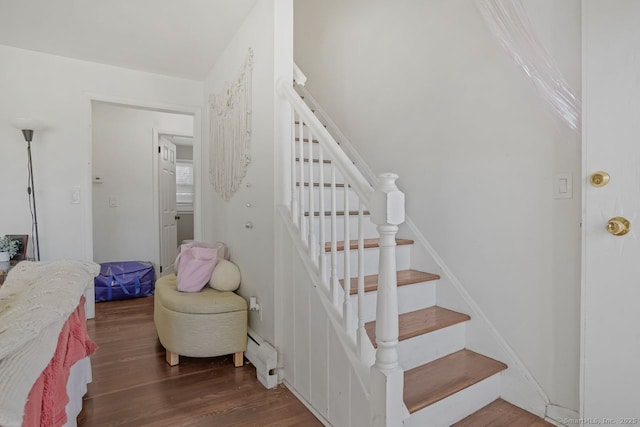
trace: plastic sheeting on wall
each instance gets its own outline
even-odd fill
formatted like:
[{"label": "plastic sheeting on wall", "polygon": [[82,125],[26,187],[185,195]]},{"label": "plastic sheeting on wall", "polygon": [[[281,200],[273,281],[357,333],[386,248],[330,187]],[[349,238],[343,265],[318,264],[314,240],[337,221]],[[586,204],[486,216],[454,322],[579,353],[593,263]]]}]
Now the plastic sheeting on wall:
[{"label": "plastic sheeting on wall", "polygon": [[530,77],[539,93],[557,115],[563,119],[570,127],[580,133],[581,129],[581,101],[570,88],[549,52],[535,36],[528,16],[521,0],[476,0],[476,4],[492,33],[499,41],[508,53],[525,72]]}]

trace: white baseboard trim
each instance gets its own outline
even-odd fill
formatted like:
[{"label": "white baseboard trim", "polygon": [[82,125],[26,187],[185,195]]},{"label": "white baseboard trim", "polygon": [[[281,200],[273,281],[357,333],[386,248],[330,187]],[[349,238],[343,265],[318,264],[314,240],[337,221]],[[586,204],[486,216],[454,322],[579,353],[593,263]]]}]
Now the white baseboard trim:
[{"label": "white baseboard trim", "polygon": [[580,417],[578,412],[574,410],[553,404],[549,404],[547,408],[545,420],[558,426],[564,426],[569,425],[569,420],[574,421],[570,424],[575,425],[575,420],[578,420]]}]

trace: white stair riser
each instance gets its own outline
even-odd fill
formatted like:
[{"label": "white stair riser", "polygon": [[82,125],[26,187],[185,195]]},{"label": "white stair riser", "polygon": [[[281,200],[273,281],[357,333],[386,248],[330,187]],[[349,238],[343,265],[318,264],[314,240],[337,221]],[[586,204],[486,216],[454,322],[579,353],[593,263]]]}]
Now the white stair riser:
[{"label": "white stair riser", "polygon": [[[336,187],[336,211],[344,211],[344,195],[347,190],[343,187]],[[348,191],[349,197],[349,210],[351,211],[359,209],[359,202],[358,197],[353,190],[349,189]],[[324,187],[324,211],[331,211],[331,187]],[[305,212],[309,210],[309,187],[304,187],[302,193],[302,201],[301,206]],[[319,211],[320,207],[319,203],[321,191],[319,187],[313,187],[313,199],[314,211]],[[296,187],[296,199],[300,201],[299,187]],[[365,205],[364,210],[369,210]]]},{"label": "white stair riser", "polygon": [[435,360],[465,348],[466,334],[466,326],[464,322],[405,340],[399,342],[398,349],[400,366],[406,371]]},{"label": "white stair riser", "polygon": [[[378,248],[369,248],[364,250],[364,265],[365,275],[378,274],[379,251]],[[409,269],[410,255],[410,245],[401,245],[396,247],[396,262],[397,270]],[[337,251],[337,277],[342,280],[344,273],[344,251]],[[358,272],[357,267],[358,258],[356,250],[352,250],[350,256],[350,273],[351,277],[356,277]],[[328,272],[330,272],[331,260],[331,253],[326,251],[325,256],[327,259]]]},{"label": "white stair riser", "polygon": [[[371,222],[369,216],[363,216],[363,232],[364,238],[378,238],[377,226]],[[347,217],[349,221],[349,230],[350,238],[346,240],[357,240],[358,236],[358,215],[351,215]],[[336,233],[338,241],[345,240],[344,235],[345,216],[341,215],[336,217]],[[325,232],[325,242],[330,240],[331,235],[331,216],[324,216]],[[320,242],[320,232],[319,228],[320,220],[320,216],[316,216],[312,219],[313,229]],[[309,217],[305,217],[305,226],[308,226],[309,222]]]},{"label": "white stair riser", "polygon": [[405,421],[404,426],[419,427],[438,427],[449,426],[492,402],[500,396],[501,373],[498,373],[452,395],[414,413]]},{"label": "white stair riser", "polygon": [[[323,177],[323,182],[327,183],[331,183],[331,171],[332,165],[330,164],[322,163]],[[321,167],[320,163],[312,162],[312,166],[313,178],[314,182],[320,182],[320,171]],[[304,162],[303,171],[305,181],[309,181],[309,162]],[[336,183],[345,183],[342,174],[336,169]],[[299,181],[300,173],[300,163],[296,162],[295,174],[297,183]],[[307,158],[306,154],[304,158]]]},{"label": "white stair riser", "polygon": [[[431,281],[401,286],[397,288],[398,292],[398,308],[400,314],[418,310],[424,308],[430,307],[436,305],[436,281]],[[364,306],[364,321],[369,322],[376,319],[377,291],[365,293]],[[357,295],[351,295],[351,301],[357,314]]]}]

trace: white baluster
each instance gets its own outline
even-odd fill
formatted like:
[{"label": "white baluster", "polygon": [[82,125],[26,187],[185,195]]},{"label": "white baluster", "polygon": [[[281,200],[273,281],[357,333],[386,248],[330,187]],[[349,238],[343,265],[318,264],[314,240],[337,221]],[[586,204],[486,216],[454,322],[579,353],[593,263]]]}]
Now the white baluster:
[{"label": "white baluster", "polygon": [[313,260],[314,264],[317,263],[317,240],[315,236],[314,223],[315,210],[314,207],[315,189],[314,185],[313,162],[313,134],[310,128],[308,134],[308,165],[309,187],[309,214],[308,245],[309,257]]},{"label": "white baluster", "polygon": [[326,235],[325,237],[325,205],[324,166],[324,151],[321,144],[318,149],[319,179],[320,186],[319,195],[320,193],[319,202],[319,234],[318,243],[319,263],[321,282],[324,286],[327,276],[326,267],[325,244]]},{"label": "white baluster", "polygon": [[337,207],[336,198],[336,171],[335,166],[332,162],[331,169],[331,245],[331,296],[334,306],[338,307],[339,301],[340,286],[338,277],[337,276],[337,216],[336,211]]},{"label": "white baluster", "polygon": [[398,310],[397,297],[395,240],[399,225],[404,221],[404,194],[396,188],[395,181],[398,176],[394,174],[383,174],[378,177],[378,182],[370,206],[371,218],[376,225],[380,235],[379,252],[379,271],[376,312],[376,340],[377,346],[375,362],[371,369],[371,408],[372,426],[401,426],[403,413],[403,372],[398,363]]},{"label": "white baluster", "polygon": [[[291,140],[291,209],[291,218],[294,224],[298,226],[298,203],[296,189],[296,146],[295,142],[296,112],[292,107],[292,117]],[[301,127],[302,125],[302,119],[300,116],[298,119]],[[299,161],[303,160],[300,155]]]},{"label": "white baluster", "polygon": [[350,296],[351,279],[350,268],[350,231],[348,213],[349,215],[349,186],[345,181],[344,188],[344,213],[343,217],[344,225],[344,275],[343,290],[344,294],[343,305],[343,326],[348,333],[350,333],[354,330],[352,306]]},{"label": "white baluster", "polygon": [[[304,148],[303,144],[304,134],[304,124],[299,125],[299,151],[300,155],[299,170],[299,178],[298,176],[299,184],[299,204],[300,202],[299,211],[299,228],[300,236],[304,241],[306,232],[304,213],[305,212],[304,197],[304,190],[305,186],[304,175]],[[309,191],[313,191],[310,188]]]},{"label": "white baluster", "polygon": [[364,349],[369,339],[365,330],[364,311],[364,298],[365,286],[364,263],[364,228],[363,224],[364,214],[364,208],[362,202],[359,203],[358,218],[358,264],[357,291],[358,299],[357,303],[358,311],[358,321],[357,338],[358,350],[360,358],[363,362],[365,359]]}]

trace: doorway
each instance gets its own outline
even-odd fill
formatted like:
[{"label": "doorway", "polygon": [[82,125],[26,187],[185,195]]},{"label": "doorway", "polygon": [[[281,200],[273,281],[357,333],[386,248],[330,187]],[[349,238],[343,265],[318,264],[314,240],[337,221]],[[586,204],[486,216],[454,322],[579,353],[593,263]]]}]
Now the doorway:
[{"label": "doorway", "polygon": [[159,228],[160,248],[158,274],[162,276],[174,272],[174,263],[176,256],[176,248],[181,244],[194,239],[194,195],[193,137],[190,135],[160,130],[154,130],[154,140],[158,148],[157,169],[158,194],[159,208],[158,212],[160,220]]},{"label": "doorway", "polygon": [[176,197],[178,221],[177,222],[177,240],[178,244],[194,239],[194,225],[193,208],[194,194],[193,159],[193,137],[189,137],[173,135],[169,138],[176,146],[177,169],[176,178]]},{"label": "doorway", "polygon": [[[156,268],[156,273],[160,273],[160,240],[159,189],[157,163],[158,148],[157,129],[171,129],[170,134],[191,137],[193,151],[194,114],[175,111],[169,111],[116,103],[92,100],[92,192],[93,258],[97,263],[117,261],[151,261]],[[199,203],[192,203],[192,215],[199,216],[197,210]],[[194,193],[197,193],[198,179],[194,179]],[[200,172],[195,168],[194,175]]]}]

